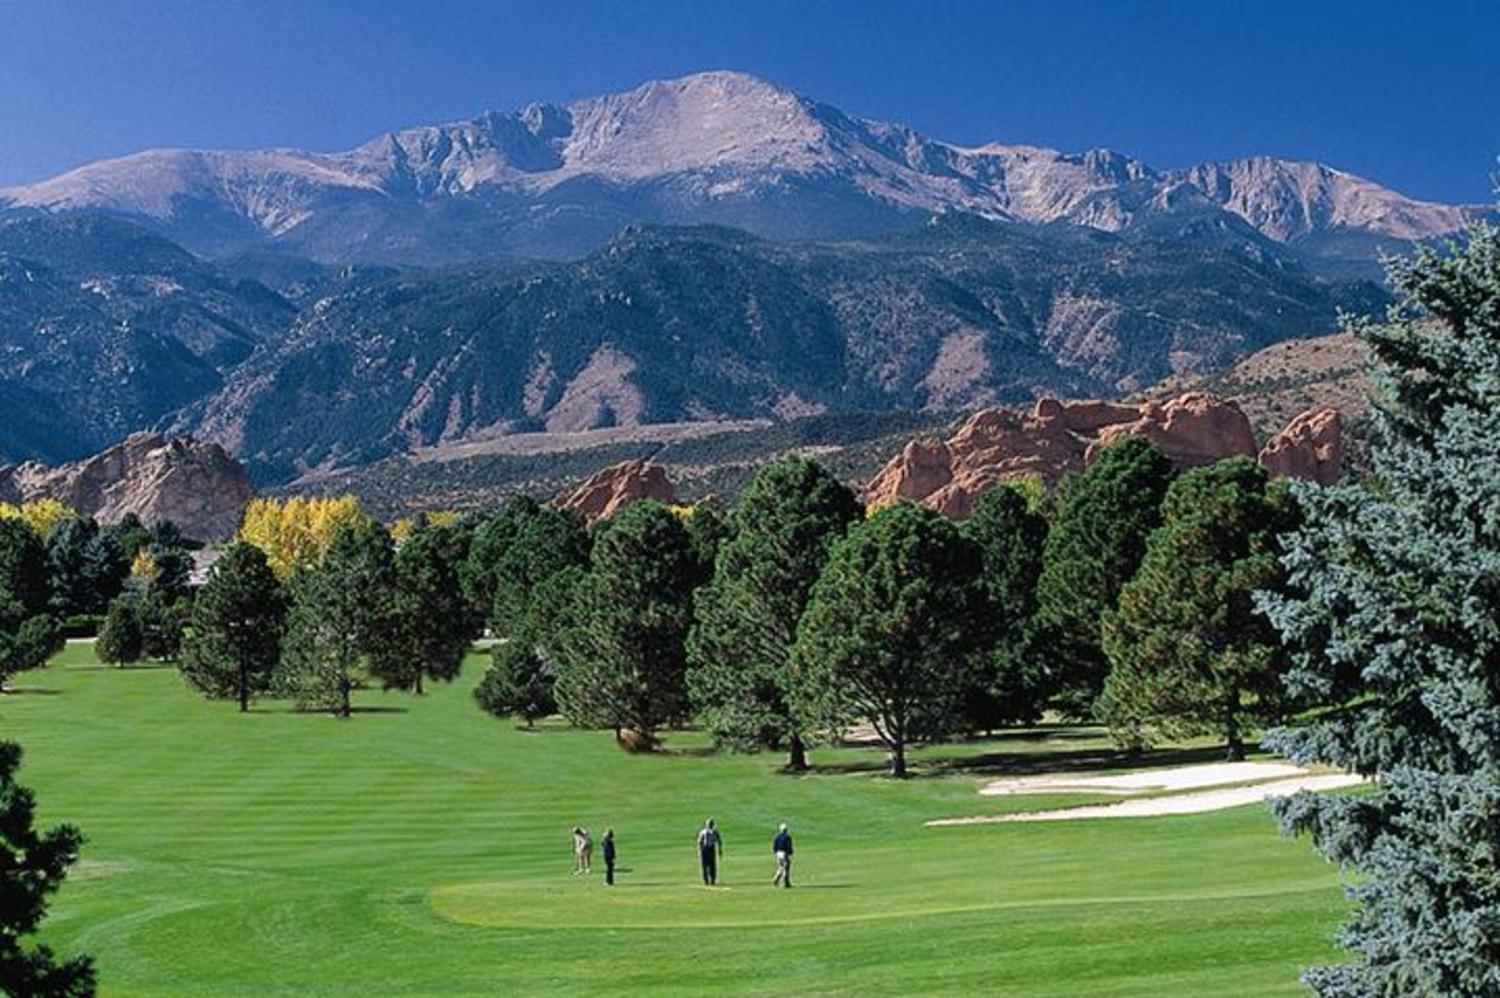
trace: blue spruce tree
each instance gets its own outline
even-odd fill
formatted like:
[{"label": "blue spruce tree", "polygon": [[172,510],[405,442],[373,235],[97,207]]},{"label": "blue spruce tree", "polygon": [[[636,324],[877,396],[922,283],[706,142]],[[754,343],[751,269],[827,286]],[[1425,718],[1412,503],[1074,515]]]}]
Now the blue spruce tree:
[{"label": "blue spruce tree", "polygon": [[1374,793],[1328,797],[1303,795],[1281,802],[1278,815],[1289,830],[1310,834],[1321,852],[1354,874],[1349,891],[1356,908],[1338,938],[1354,962],[1310,971],[1305,978],[1320,995],[1500,995],[1500,232],[1478,226],[1445,252],[1424,251],[1390,269],[1399,300],[1384,323],[1356,330],[1373,351],[1379,395],[1371,475],[1365,483],[1300,490],[1307,517],[1284,557],[1295,596],[1262,598],[1262,606],[1296,654],[1289,693],[1328,706],[1272,736],[1270,744],[1299,762],[1339,765],[1378,778]]}]

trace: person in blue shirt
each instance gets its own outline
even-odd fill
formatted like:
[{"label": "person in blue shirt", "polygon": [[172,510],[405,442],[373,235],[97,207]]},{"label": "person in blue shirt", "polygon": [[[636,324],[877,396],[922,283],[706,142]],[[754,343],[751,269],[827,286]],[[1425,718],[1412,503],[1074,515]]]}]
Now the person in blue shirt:
[{"label": "person in blue shirt", "polygon": [[602,840],[602,853],[606,868],[606,884],[611,886],[615,883],[616,849],[614,834],[612,828],[606,828]]},{"label": "person in blue shirt", "polygon": [[781,823],[773,840],[773,850],[776,861],[776,871],[773,881],[773,886],[791,888],[791,867],[793,852],[793,842],[786,823]]},{"label": "person in blue shirt", "polygon": [[717,880],[717,864],[723,853],[722,838],[715,826],[714,820],[709,818],[698,834],[697,839],[703,883],[709,886],[715,885]]}]

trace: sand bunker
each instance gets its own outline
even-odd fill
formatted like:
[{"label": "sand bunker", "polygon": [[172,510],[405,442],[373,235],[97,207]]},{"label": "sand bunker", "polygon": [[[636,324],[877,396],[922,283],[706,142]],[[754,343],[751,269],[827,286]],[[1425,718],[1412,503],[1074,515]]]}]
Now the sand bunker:
[{"label": "sand bunker", "polygon": [[1233,762],[1182,767],[1112,775],[1088,774],[1054,774],[992,781],[978,791],[985,796],[998,796],[1063,793],[1155,794],[1165,792],[1290,778],[1307,775],[1306,770],[1288,763]]},{"label": "sand bunker", "polygon": [[1061,809],[932,820],[926,825],[943,826],[1111,818],[1153,817],[1203,813],[1263,802],[1270,798],[1290,795],[1300,791],[1326,791],[1360,785],[1364,778],[1353,774],[1315,774],[1291,765],[1279,763],[1227,763],[1108,776],[1047,776],[991,782],[979,791],[989,796],[1056,793],[1148,794],[1185,790],[1193,791]]}]

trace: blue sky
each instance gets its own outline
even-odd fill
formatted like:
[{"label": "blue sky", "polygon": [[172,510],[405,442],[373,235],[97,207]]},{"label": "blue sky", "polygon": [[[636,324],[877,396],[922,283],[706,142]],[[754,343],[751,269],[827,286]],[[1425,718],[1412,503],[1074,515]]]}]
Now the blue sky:
[{"label": "blue sky", "polygon": [[907,123],[935,137],[967,143],[995,140],[1077,149],[1109,145],[1165,168],[1253,153],[1322,160],[1425,198],[1490,202],[1500,137],[1500,2],[1348,3],[1335,0],[1080,3],[850,0],[508,2],[341,0],[230,2],[226,0],[0,0],[0,184],[36,180],[87,161],[155,146],[348,148],[390,128],[466,117],[539,99],[561,101],[631,87],[645,80],[722,67],[754,72],[856,114]]}]

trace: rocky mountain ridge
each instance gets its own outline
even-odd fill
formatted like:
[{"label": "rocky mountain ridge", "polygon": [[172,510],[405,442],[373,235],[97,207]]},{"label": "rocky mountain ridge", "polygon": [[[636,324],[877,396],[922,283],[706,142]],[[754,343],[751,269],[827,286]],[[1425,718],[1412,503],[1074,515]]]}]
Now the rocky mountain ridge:
[{"label": "rocky mountain ridge", "polygon": [[326,261],[448,262],[507,254],[576,258],[631,223],[732,225],[768,238],[849,238],[884,232],[937,213],[958,212],[1035,224],[1064,222],[1116,233],[1183,225],[1219,239],[1293,247],[1311,258],[1370,260],[1372,253],[1452,232],[1484,209],[1419,201],[1328,166],[1261,157],[1164,171],[1106,148],[1076,153],[998,142],[969,148],[927,137],[903,125],[860,119],[747,74],[721,71],[647,83],[633,90],[561,105],[540,103],[457,122],[392,131],[347,152],[155,150],[91,164],[38,183],[0,189],[0,207],[15,212],[107,212],[143,222],[198,252],[222,254],[275,245]]},{"label": "rocky mountain ridge", "polygon": [[1341,307],[1363,312],[1384,300],[1372,286],[1334,283],[1216,249],[1130,242],[1086,231],[1036,232],[1002,224],[946,217],[912,233],[859,242],[777,244],[722,229],[632,229],[579,263],[410,275],[325,299],[303,311],[290,330],[173,419],[172,430],[219,442],[244,459],[259,482],[273,485],[321,469],[355,466],[418,448],[496,434],[899,409],[958,411],[1052,395],[1082,397],[1142,390],[1173,371],[1214,369],[1266,344],[1335,324]]}]

